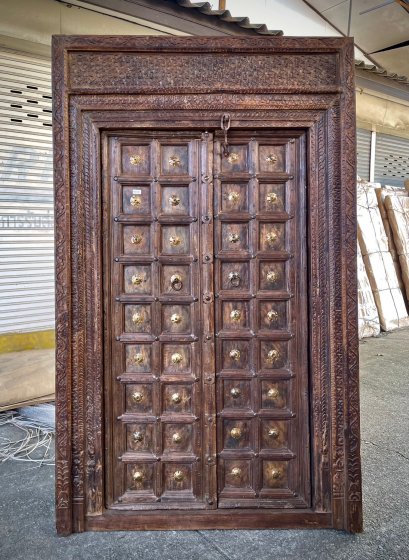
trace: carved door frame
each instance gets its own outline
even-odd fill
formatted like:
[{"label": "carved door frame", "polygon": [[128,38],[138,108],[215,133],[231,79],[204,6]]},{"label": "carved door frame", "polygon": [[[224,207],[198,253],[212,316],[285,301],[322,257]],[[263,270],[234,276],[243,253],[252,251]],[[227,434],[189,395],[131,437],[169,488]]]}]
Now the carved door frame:
[{"label": "carved door frame", "polygon": [[[57,530],[62,534],[91,530],[124,529],[330,527],[356,532],[362,531],[356,275],[356,186],[353,40],[346,38],[281,38],[61,37],[53,39],[55,210],[56,228],[56,275],[57,337],[56,360],[57,444],[56,479]],[[231,113],[232,128],[247,130],[290,129],[307,133],[307,177],[309,272],[309,346],[310,394],[312,507],[306,510],[212,510],[187,512],[112,512],[104,509],[104,467],[103,360],[108,358],[103,343],[102,261],[101,257],[102,221],[101,186],[104,176],[101,135],[119,130],[218,130],[222,110]]]}]

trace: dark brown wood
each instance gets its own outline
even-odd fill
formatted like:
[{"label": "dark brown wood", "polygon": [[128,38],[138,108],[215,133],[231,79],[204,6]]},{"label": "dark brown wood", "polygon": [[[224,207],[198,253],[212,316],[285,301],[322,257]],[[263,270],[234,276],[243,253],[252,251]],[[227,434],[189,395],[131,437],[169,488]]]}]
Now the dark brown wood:
[{"label": "dark brown wood", "polygon": [[[333,527],[354,532],[362,531],[356,307],[355,154],[354,126],[353,47],[350,39],[57,37],[54,41],[55,157],[57,298],[57,529],[62,535],[85,530],[292,527]],[[225,111],[231,115],[230,158],[221,155],[220,117]]]}]

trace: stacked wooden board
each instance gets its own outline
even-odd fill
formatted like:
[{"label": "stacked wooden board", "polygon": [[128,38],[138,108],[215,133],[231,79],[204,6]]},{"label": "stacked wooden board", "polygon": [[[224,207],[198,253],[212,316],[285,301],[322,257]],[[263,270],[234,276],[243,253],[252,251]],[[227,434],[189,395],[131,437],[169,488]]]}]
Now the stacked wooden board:
[{"label": "stacked wooden board", "polygon": [[385,231],[388,241],[388,245],[394,264],[400,288],[403,290],[404,288],[398,254],[394,240],[394,237],[385,204],[385,198],[388,196],[406,196],[406,191],[400,188],[391,186],[387,186],[379,187],[381,186],[375,188],[378,203],[378,207],[380,212]]},{"label": "stacked wooden board", "polygon": [[[363,261],[379,316],[379,322],[382,330],[389,331],[400,327],[409,326],[409,318],[404,297],[399,282],[397,273],[393,259],[387,234],[378,204],[378,198],[375,189],[381,185],[361,182],[357,184],[358,224],[358,239]],[[365,327],[360,330],[364,333],[371,333],[370,322],[366,321]],[[366,316],[366,311],[360,309],[359,313],[362,318]],[[390,235],[391,239],[395,241],[395,236]],[[384,196],[385,204],[388,197]],[[399,197],[394,193],[392,197]],[[389,212],[385,215],[389,218]]]},{"label": "stacked wooden board", "polygon": [[385,205],[392,232],[401,270],[403,283],[408,301],[409,299],[409,196],[389,195],[385,197]]},{"label": "stacked wooden board", "polygon": [[379,335],[380,329],[379,316],[371,288],[360,248],[358,243],[357,254],[358,286],[358,328],[359,338],[375,336]]}]

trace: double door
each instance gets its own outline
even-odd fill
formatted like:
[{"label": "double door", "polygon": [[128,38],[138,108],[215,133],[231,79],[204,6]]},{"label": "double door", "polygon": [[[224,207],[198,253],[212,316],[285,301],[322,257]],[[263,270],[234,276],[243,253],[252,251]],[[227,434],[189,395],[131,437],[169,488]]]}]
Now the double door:
[{"label": "double door", "polygon": [[231,508],[310,508],[310,457],[305,172],[305,147],[303,133],[297,130],[284,132],[238,132],[231,134],[226,151],[218,134],[174,131],[118,133],[108,138],[106,153],[107,182],[103,195],[104,247],[105,363],[105,492],[107,509],[125,510],[177,510]]}]

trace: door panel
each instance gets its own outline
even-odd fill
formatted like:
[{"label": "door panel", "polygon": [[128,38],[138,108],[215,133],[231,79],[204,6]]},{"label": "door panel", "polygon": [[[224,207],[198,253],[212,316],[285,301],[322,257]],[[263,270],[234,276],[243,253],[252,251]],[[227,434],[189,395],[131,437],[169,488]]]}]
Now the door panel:
[{"label": "door panel", "polygon": [[[296,329],[296,324],[306,319],[305,269],[301,265],[306,249],[302,236],[306,211],[303,189],[297,176],[305,163],[299,156],[301,139],[254,136],[246,138],[237,134],[230,142],[230,155],[223,157],[220,141],[214,145],[215,189],[214,203],[217,225],[215,239],[215,269],[216,362],[218,435],[218,476],[219,508],[254,507],[306,507],[310,504],[308,439],[309,435],[306,402],[301,400],[308,389],[306,355],[307,333]],[[295,307],[294,301],[301,301],[301,306]]]},{"label": "door panel", "polygon": [[110,227],[110,241],[105,248],[107,279],[107,333],[112,332],[112,354],[106,403],[112,410],[112,433],[108,440],[107,461],[112,470],[107,492],[107,507],[115,509],[282,508],[309,507],[310,499],[308,403],[305,396],[308,392],[305,254],[305,198],[301,182],[305,165],[303,137],[237,133],[231,136],[229,156],[223,156],[220,141],[209,134],[148,133],[142,138],[126,135],[112,137],[110,147],[111,188],[105,195]]},{"label": "door panel", "polygon": [[112,183],[106,200],[111,226],[111,244],[106,246],[105,259],[109,264],[111,303],[109,318],[112,334],[111,394],[108,400],[113,410],[112,435],[108,463],[112,464],[112,484],[107,493],[107,506],[111,508],[190,508],[211,507],[204,500],[203,473],[203,426],[201,377],[201,351],[198,341],[201,337],[200,281],[198,260],[199,240],[198,214],[199,210],[198,182],[202,153],[197,135],[165,134],[145,134],[143,140],[135,137],[114,137],[110,145]]}]

